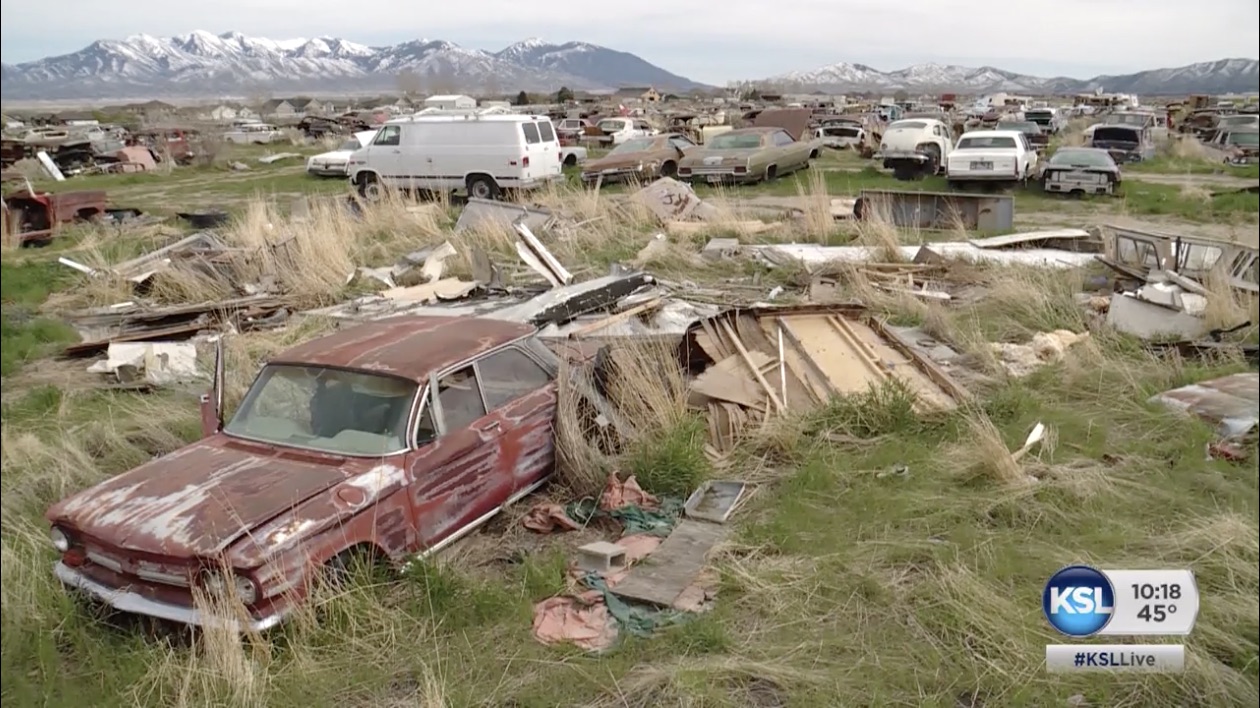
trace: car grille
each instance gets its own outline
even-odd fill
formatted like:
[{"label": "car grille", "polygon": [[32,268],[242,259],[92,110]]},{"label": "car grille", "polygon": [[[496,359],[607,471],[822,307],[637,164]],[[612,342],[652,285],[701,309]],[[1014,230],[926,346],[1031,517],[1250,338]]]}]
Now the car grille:
[{"label": "car grille", "polygon": [[90,562],[117,573],[147,582],[177,587],[190,587],[189,576],[187,569],[162,565],[148,561],[131,559],[125,560],[119,555],[97,548],[87,549],[86,556]]}]

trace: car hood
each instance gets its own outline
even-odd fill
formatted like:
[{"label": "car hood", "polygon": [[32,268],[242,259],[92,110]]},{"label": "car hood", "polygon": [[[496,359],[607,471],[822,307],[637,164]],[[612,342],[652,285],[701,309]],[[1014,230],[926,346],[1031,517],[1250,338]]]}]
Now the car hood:
[{"label": "car hood", "polygon": [[319,154],[308,158],[308,164],[347,162],[355,151],[351,150],[337,150]]},{"label": "car hood", "polygon": [[46,514],[51,522],[63,524],[117,548],[175,558],[210,558],[222,552],[234,541],[260,525],[347,479],[349,473],[342,468],[343,458],[296,452],[279,453],[217,435],[156,459],[57,503]]}]

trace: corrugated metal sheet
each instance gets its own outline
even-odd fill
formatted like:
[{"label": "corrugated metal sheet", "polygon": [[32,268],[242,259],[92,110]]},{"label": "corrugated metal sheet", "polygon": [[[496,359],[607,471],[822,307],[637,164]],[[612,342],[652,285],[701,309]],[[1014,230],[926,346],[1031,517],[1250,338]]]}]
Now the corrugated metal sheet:
[{"label": "corrugated metal sheet", "polygon": [[1151,400],[1177,410],[1182,410],[1217,425],[1223,437],[1243,435],[1260,423],[1260,373],[1249,372],[1236,374],[1185,386],[1156,395]]}]

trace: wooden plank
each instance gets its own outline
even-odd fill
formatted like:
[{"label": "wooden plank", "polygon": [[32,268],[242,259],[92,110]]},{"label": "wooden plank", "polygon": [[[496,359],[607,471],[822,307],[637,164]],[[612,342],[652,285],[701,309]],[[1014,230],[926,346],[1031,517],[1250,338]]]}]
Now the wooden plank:
[{"label": "wooden plank", "polygon": [[659,307],[663,303],[663,298],[655,298],[648,301],[599,320],[582,326],[570,332],[568,336],[572,338],[578,338],[590,334],[599,330]]},{"label": "wooden plank", "polygon": [[627,600],[646,603],[662,607],[671,607],[685,590],[694,583],[704,568],[709,551],[726,536],[729,526],[684,519],[677,524],[670,535],[648,558],[631,568],[626,577],[611,588],[613,593]]}]

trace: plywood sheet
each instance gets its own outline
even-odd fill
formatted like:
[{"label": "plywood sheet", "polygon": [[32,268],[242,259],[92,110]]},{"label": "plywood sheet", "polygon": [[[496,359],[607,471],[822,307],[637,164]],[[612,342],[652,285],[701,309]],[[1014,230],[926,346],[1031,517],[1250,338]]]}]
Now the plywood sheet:
[{"label": "plywood sheet", "polygon": [[645,560],[631,568],[625,579],[617,583],[612,589],[613,593],[625,599],[665,607],[672,607],[683,592],[694,583],[704,569],[709,551],[726,536],[729,527],[708,522],[683,519],[677,524],[668,538]]}]

